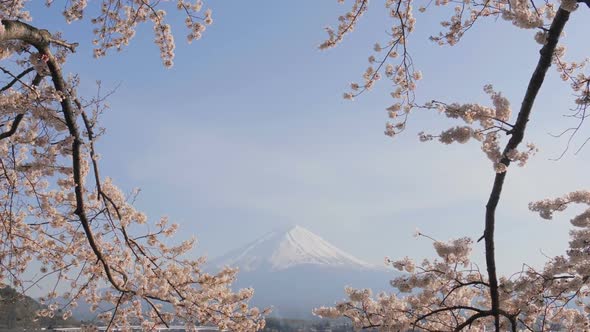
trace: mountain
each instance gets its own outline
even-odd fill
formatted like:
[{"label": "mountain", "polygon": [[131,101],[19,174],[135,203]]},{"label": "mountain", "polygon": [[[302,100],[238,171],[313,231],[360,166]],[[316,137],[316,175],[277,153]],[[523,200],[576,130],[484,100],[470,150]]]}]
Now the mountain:
[{"label": "mountain", "polygon": [[344,287],[349,286],[359,288],[371,288],[376,291],[390,290],[389,281],[396,275],[393,271],[367,263],[336,247],[312,232],[300,226],[293,226],[271,232],[243,247],[233,250],[209,263],[212,269],[227,266],[240,268],[235,288],[254,287],[255,294],[251,304],[261,307],[273,307],[274,317],[293,318],[311,318],[311,309],[324,305],[332,305],[337,301],[345,298]]},{"label": "mountain", "polygon": [[317,235],[300,226],[296,225],[282,230],[276,230],[241,248],[236,249],[212,262],[217,266],[227,265],[234,267],[239,267],[241,271],[265,270],[272,271],[279,271],[302,265],[311,265],[358,269],[376,269],[376,267],[361,260],[337,248]]}]

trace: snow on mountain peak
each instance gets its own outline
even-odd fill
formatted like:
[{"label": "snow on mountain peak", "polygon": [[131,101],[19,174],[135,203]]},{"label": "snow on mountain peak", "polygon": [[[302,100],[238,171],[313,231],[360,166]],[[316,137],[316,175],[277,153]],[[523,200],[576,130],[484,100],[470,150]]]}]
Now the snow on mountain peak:
[{"label": "snow on mountain peak", "polygon": [[273,271],[281,270],[300,265],[320,265],[332,267],[342,267],[360,269],[371,269],[375,267],[337,248],[317,235],[300,226],[297,225],[286,229],[274,231],[243,247],[232,251],[216,260],[212,263],[218,266],[226,265],[239,268],[243,271],[248,271],[260,269],[269,269]]}]

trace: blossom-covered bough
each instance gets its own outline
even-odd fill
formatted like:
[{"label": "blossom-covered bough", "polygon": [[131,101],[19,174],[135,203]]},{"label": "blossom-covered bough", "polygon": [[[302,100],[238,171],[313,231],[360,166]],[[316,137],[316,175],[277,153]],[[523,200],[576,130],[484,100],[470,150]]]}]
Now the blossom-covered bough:
[{"label": "blossom-covered bough", "polygon": [[[102,93],[88,100],[77,95],[78,76],[64,76],[61,69],[69,54],[75,51],[77,44],[64,41],[59,35],[23,22],[31,20],[24,0],[0,1],[0,68],[4,75],[0,91],[0,288],[10,284],[23,294],[35,287],[51,287],[42,301],[47,306],[37,313],[41,316],[61,315],[66,319],[80,301],[87,301],[107,324],[107,329],[124,329],[140,323],[147,330],[174,322],[191,326],[209,324],[233,331],[254,331],[264,327],[264,313],[246,304],[254,292],[249,288],[234,292],[230,287],[236,276],[236,269],[226,268],[215,274],[206,273],[202,268],[205,259],[187,259],[186,254],[195,241],[187,241],[170,247],[167,238],[174,234],[176,227],[164,218],[150,227],[145,215],[131,205],[134,195],[127,196],[99,172],[99,159],[94,143],[102,132],[97,120],[104,107]],[[91,21],[96,25],[95,55],[103,56],[109,48],[119,48],[128,43],[137,24],[148,20],[152,21],[164,66],[172,65],[174,42],[159,2],[140,0],[101,0],[100,15]],[[200,17],[202,2],[175,1],[175,6],[186,14],[186,24],[189,29],[189,41],[199,37],[205,25],[212,23],[210,10]],[[82,18],[86,5],[86,0],[66,0],[65,18],[69,21]]]},{"label": "blossom-covered bough", "polygon": [[[380,294],[373,298],[369,290],[346,289],[349,299],[332,307],[317,308],[314,312],[321,317],[348,317],[356,328],[378,328],[385,331],[425,330],[430,331],[459,331],[464,329],[505,331],[510,330],[548,331],[553,330],[582,331],[590,329],[588,314],[590,307],[585,299],[590,292],[590,209],[571,220],[575,228],[567,255],[552,258],[541,271],[525,265],[522,270],[509,277],[497,277],[494,232],[496,212],[509,166],[514,162],[522,166],[537,149],[531,144],[522,145],[535,100],[552,63],[563,80],[569,82],[576,96],[573,116],[580,124],[563,132],[573,137],[583,123],[590,100],[590,77],[583,69],[587,61],[565,62],[565,47],[558,43],[571,14],[588,15],[578,2],[590,5],[587,1],[564,0],[560,2],[527,0],[439,0],[422,2],[417,0],[386,0],[385,7],[393,21],[386,45],[376,44],[362,84],[352,83],[344,98],[351,99],[371,88],[383,73],[393,84],[392,97],[397,101],[387,109],[391,122],[387,122],[385,134],[393,137],[405,129],[410,115],[416,109],[434,110],[463,123],[437,134],[420,133],[420,141],[437,140],[445,144],[475,140],[481,142],[481,149],[491,161],[496,174],[485,212],[485,227],[481,239],[485,245],[485,270],[469,259],[473,240],[465,238],[445,242],[433,241],[438,258],[417,264],[408,258],[388,262],[405,273],[391,282],[403,295]],[[422,104],[416,102],[416,83],[423,75],[415,69],[409,50],[408,41],[416,23],[414,7],[420,12],[450,5],[454,6],[454,14],[441,23],[445,30],[429,39],[441,45],[455,45],[474,24],[487,18],[506,20],[517,27],[536,31],[534,38],[542,46],[536,67],[531,77],[516,117],[512,117],[509,101],[489,84],[483,88],[493,101],[491,106],[433,101]],[[367,10],[369,0],[355,0],[352,9],[340,17],[338,30],[328,28],[329,38],[320,48],[333,47],[352,31],[360,18]],[[542,218],[550,219],[555,211],[561,211],[571,204],[590,204],[590,192],[577,191],[558,199],[531,203],[530,210],[539,212]]]}]

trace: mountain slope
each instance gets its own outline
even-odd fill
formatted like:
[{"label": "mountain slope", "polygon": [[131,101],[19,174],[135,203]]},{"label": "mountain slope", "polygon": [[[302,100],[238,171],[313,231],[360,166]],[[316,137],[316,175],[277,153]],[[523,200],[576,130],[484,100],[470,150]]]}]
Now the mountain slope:
[{"label": "mountain slope", "polygon": [[257,240],[241,248],[234,250],[212,262],[214,266],[221,266],[225,265],[239,267],[241,271],[263,270],[278,271],[301,265],[314,265],[360,269],[375,269],[376,267],[361,260],[337,248],[317,235],[300,226],[294,226],[286,229],[270,232]]},{"label": "mountain slope", "polygon": [[251,304],[260,307],[273,307],[273,316],[287,318],[310,318],[312,309],[324,305],[333,305],[335,301],[345,298],[344,287],[349,286],[359,288],[371,288],[376,292],[390,290],[389,281],[395,276],[395,272],[369,264],[339,249],[319,236],[300,226],[296,226],[271,232],[243,247],[232,251],[225,255],[212,261],[209,265],[215,268],[225,266],[240,267],[236,288],[252,287],[256,291]]}]

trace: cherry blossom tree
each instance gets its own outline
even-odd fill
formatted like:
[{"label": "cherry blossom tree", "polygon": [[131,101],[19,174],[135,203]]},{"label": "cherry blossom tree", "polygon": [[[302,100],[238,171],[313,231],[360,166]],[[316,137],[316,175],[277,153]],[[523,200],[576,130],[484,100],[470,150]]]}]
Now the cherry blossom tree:
[{"label": "cherry blossom tree", "polygon": [[[333,307],[322,307],[313,311],[321,317],[348,317],[356,328],[377,328],[384,331],[424,330],[429,331],[491,330],[500,331],[511,330],[546,331],[553,330],[584,331],[590,328],[588,314],[590,307],[586,298],[590,293],[590,208],[571,220],[573,227],[569,248],[564,255],[551,258],[541,270],[527,266],[510,277],[499,277],[496,271],[495,236],[496,211],[509,168],[513,163],[521,167],[538,148],[523,142],[535,101],[549,68],[554,65],[563,80],[569,83],[575,96],[573,116],[583,123],[590,100],[590,76],[583,70],[588,60],[565,61],[565,45],[560,44],[560,38],[571,15],[588,15],[588,2],[569,0],[554,1],[516,0],[468,0],[462,1],[440,0],[419,2],[412,0],[386,0],[384,6],[394,23],[388,31],[386,43],[374,45],[374,54],[369,57],[370,65],[363,75],[363,83],[352,83],[343,98],[352,100],[370,88],[383,77],[391,81],[394,87],[391,94],[396,102],[387,109],[391,122],[387,122],[385,134],[393,137],[405,129],[409,118],[415,109],[434,110],[461,124],[436,134],[420,133],[420,141],[438,141],[444,144],[461,143],[474,140],[480,142],[482,151],[491,161],[495,177],[486,207],[483,236],[476,242],[484,241],[486,270],[482,270],[469,259],[475,241],[468,238],[455,239],[448,242],[433,241],[438,258],[417,263],[408,258],[387,262],[405,274],[390,282],[402,295],[388,294],[371,295],[370,290],[347,289],[348,300],[338,303]],[[490,97],[492,105],[437,101],[418,103],[416,96],[416,86],[422,75],[412,60],[409,43],[417,21],[416,12],[437,11],[446,6],[454,6],[454,12],[450,18],[441,18],[443,30],[429,38],[436,44],[454,46],[471,27],[490,19],[507,21],[518,28],[531,30],[531,35],[540,45],[540,54],[517,113],[513,116],[509,100],[488,84],[483,89]],[[368,0],[354,0],[350,10],[339,18],[337,29],[327,28],[329,37],[319,48],[332,48],[353,30],[369,6]],[[576,191],[559,198],[530,203],[529,209],[546,219],[574,204],[590,205],[590,191]],[[565,132],[573,135],[581,127],[577,126]]]},{"label": "cherry blossom tree", "polygon": [[[87,100],[76,93],[80,78],[62,73],[62,66],[78,44],[63,40],[60,35],[35,26],[25,0],[0,1],[0,69],[4,75],[0,92],[0,287],[10,284],[23,294],[40,283],[52,285],[42,301],[47,306],[37,314],[48,318],[60,313],[67,319],[79,301],[87,301],[106,323],[109,330],[116,328],[128,329],[131,324],[139,324],[147,329],[172,323],[209,324],[234,331],[254,331],[264,327],[264,312],[248,307],[247,302],[253,294],[252,288],[233,292],[230,287],[236,276],[236,269],[226,268],[215,274],[206,273],[202,268],[204,258],[188,259],[186,254],[193,244],[191,240],[172,246],[166,244],[178,227],[164,218],[147,228],[147,217],[131,205],[134,195],[125,194],[100,173],[98,153],[95,149],[95,142],[102,132],[97,119],[105,107],[103,101],[106,95],[101,93]],[[91,19],[95,27],[95,56],[105,56],[110,49],[121,49],[134,37],[136,25],[151,21],[164,66],[171,66],[174,54],[174,38],[165,20],[164,8],[172,4],[166,2],[138,0],[97,0],[99,15]],[[202,1],[191,2],[178,0],[172,6],[185,14],[189,41],[199,38],[206,25],[212,23],[211,11],[202,9]],[[65,6],[64,15],[67,22],[83,18],[87,7],[87,0],[57,1]],[[47,6],[56,5],[53,0],[46,0]],[[59,294],[65,288],[67,293]]]},{"label": "cherry blossom tree", "polygon": [[[522,167],[536,150],[534,144],[522,144],[534,103],[549,68],[553,65],[575,93],[575,116],[583,122],[590,99],[590,78],[584,71],[585,61],[565,61],[565,47],[558,42],[570,15],[582,12],[576,0],[551,1],[497,0],[437,1],[420,3],[409,0],[385,0],[385,8],[393,20],[386,44],[376,44],[362,83],[352,83],[343,98],[352,99],[372,88],[381,77],[393,82],[392,95],[396,102],[386,109],[390,118],[384,134],[395,136],[406,128],[407,120],[415,109],[434,110],[462,123],[438,134],[420,133],[420,141],[438,141],[445,144],[479,141],[496,174],[486,209],[483,239],[486,253],[486,271],[482,271],[469,258],[474,241],[465,237],[447,242],[433,241],[438,258],[417,264],[408,258],[387,262],[407,273],[391,282],[404,296],[381,294],[374,298],[369,290],[346,289],[349,299],[331,308],[319,308],[314,313],[326,317],[350,317],[355,327],[397,331],[412,329],[432,331],[454,331],[476,329],[547,331],[553,329],[586,330],[589,324],[584,297],[589,294],[590,209],[571,220],[575,228],[567,254],[551,259],[541,271],[528,266],[509,278],[497,277],[494,235],[496,210],[509,167],[514,163]],[[97,307],[104,302],[112,304],[101,316],[111,328],[140,323],[147,328],[179,319],[187,323],[209,323],[235,331],[252,331],[263,327],[263,313],[246,306],[253,290],[229,291],[237,271],[227,268],[212,276],[202,270],[203,259],[188,260],[185,255],[192,241],[169,247],[164,241],[177,229],[164,218],[155,224],[158,229],[141,233],[147,217],[132,206],[133,194],[127,197],[109,179],[101,176],[95,142],[102,132],[98,122],[105,94],[86,99],[76,94],[79,78],[62,74],[61,67],[78,44],[63,40],[61,36],[33,25],[25,0],[0,1],[0,56],[5,80],[1,89],[0,178],[2,201],[0,209],[0,280],[10,282],[22,292],[50,279],[56,285],[44,300],[48,306],[38,314],[50,317],[62,309],[66,317],[82,299]],[[441,45],[455,46],[473,25],[489,19],[502,19],[519,28],[533,30],[535,39],[541,46],[538,62],[516,116],[512,116],[511,102],[489,84],[483,90],[490,96],[491,105],[439,101],[417,102],[416,91],[422,73],[414,67],[408,43],[416,26],[415,6],[420,13],[452,5],[455,13],[441,22],[444,29],[430,39]],[[211,11],[203,9],[202,1],[99,0],[98,16],[93,17],[95,57],[105,56],[109,50],[125,47],[133,38],[137,24],[151,22],[164,66],[173,66],[174,38],[163,8],[172,5],[185,15],[188,42],[198,39],[212,21]],[[337,29],[327,28],[329,38],[319,46],[323,49],[334,47],[349,34],[369,7],[368,0],[354,0],[350,10],[340,17]],[[531,203],[530,209],[549,219],[572,204],[590,204],[590,192],[577,191],[560,198]],[[83,19],[89,5],[86,0],[66,0],[64,14],[66,22]],[[57,301],[59,285],[68,285],[65,305]],[[27,274],[37,263],[41,265],[37,273]],[[50,7],[55,0],[45,0]]]}]

